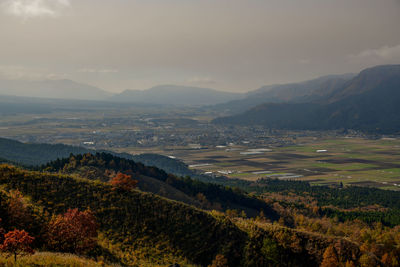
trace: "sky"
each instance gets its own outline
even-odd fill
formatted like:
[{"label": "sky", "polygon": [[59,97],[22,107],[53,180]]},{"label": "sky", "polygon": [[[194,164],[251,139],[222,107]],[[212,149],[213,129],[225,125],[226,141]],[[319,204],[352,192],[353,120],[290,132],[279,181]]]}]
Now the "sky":
[{"label": "sky", "polygon": [[143,90],[159,84],[175,84],[213,88],[226,91],[242,92],[254,90],[264,85],[301,81],[329,74],[356,73],[367,67],[384,64],[400,64],[400,0],[91,0],[0,0],[0,78],[32,80],[53,79],[69,79],[97,86],[112,92],[119,92],[128,89]]}]

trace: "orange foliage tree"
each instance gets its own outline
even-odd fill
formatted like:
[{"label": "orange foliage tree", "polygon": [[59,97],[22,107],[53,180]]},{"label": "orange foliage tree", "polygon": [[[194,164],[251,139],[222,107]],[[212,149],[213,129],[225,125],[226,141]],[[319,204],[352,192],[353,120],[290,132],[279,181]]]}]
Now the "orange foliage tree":
[{"label": "orange foliage tree", "polygon": [[53,216],[47,227],[47,244],[50,249],[63,252],[78,253],[83,253],[95,247],[97,242],[97,235],[98,225],[92,212],[88,210],[81,212],[76,209],[70,209],[63,215]]},{"label": "orange foliage tree", "polygon": [[323,255],[323,260],[321,264],[321,267],[337,267],[339,264],[338,258],[337,257],[336,252],[333,246],[329,246],[325,251]]},{"label": "orange foliage tree", "polygon": [[127,174],[119,173],[109,182],[116,188],[122,189],[128,191],[129,191],[135,188],[136,188],[138,181],[131,178],[133,177]]},{"label": "orange foliage tree", "polygon": [[228,266],[228,261],[225,257],[224,255],[218,254],[213,261],[209,267],[228,267],[229,265]]},{"label": "orange foliage tree", "polygon": [[6,253],[10,254],[14,256],[14,261],[16,261],[18,255],[29,254],[33,254],[34,252],[32,248],[31,249],[31,245],[34,240],[34,238],[30,236],[29,235],[25,230],[14,230],[5,234],[3,243],[0,246],[0,250]]}]

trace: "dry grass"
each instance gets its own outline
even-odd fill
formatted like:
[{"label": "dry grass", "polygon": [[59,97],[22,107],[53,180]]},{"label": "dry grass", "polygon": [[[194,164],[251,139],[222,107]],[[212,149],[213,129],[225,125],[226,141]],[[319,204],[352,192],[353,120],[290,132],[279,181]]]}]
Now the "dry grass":
[{"label": "dry grass", "polygon": [[42,266],[55,266],[60,267],[64,266],[79,267],[93,267],[110,266],[103,263],[84,258],[71,254],[67,254],[44,252],[39,252],[32,255],[26,256],[22,256],[17,258],[17,262],[14,262],[13,257],[6,257],[6,255],[0,254],[0,266],[3,267],[18,267],[33,266],[37,267]]}]

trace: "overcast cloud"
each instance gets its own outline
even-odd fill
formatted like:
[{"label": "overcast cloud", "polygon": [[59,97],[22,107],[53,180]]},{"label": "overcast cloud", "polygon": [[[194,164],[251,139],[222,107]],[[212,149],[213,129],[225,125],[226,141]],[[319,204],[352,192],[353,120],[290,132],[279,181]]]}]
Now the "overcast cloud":
[{"label": "overcast cloud", "polygon": [[69,6],[69,0],[5,0],[2,6],[4,11],[9,14],[26,19],[30,18],[43,17],[54,17],[58,16],[63,8]]},{"label": "overcast cloud", "polygon": [[322,75],[359,71],[363,68],[375,65],[400,63],[400,2],[396,0],[303,0],[299,1],[283,0],[87,0],[0,0],[1,11],[0,16],[0,77],[42,79],[62,77],[92,84],[111,91],[120,91],[124,89],[143,89],[160,84],[186,84],[232,91],[247,91],[269,84],[304,80]]}]

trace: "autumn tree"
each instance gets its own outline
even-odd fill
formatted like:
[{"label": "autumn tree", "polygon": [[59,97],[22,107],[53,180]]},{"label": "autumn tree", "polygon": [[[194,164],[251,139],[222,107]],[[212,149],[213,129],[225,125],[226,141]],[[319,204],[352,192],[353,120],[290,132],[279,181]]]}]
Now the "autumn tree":
[{"label": "autumn tree", "polygon": [[6,253],[14,256],[14,260],[16,263],[17,257],[18,255],[31,254],[35,253],[31,247],[31,245],[34,240],[34,238],[30,236],[29,235],[25,230],[14,230],[5,234],[3,243],[0,246],[0,250]]},{"label": "autumn tree", "polygon": [[337,267],[339,264],[338,258],[335,250],[333,246],[328,246],[323,255],[323,260],[321,264],[321,267]]},{"label": "autumn tree", "polygon": [[203,193],[199,192],[198,194],[197,192],[196,198],[202,205],[204,207],[208,209],[211,207],[211,204]]},{"label": "autumn tree", "polygon": [[347,262],[346,260],[345,267],[356,267],[353,261],[348,260]]},{"label": "autumn tree", "polygon": [[81,212],[76,209],[70,209],[63,215],[53,216],[47,227],[47,241],[49,248],[58,251],[76,253],[83,253],[91,249],[96,245],[97,239],[97,233],[98,225],[94,216],[90,210]]},{"label": "autumn tree", "polygon": [[9,197],[7,205],[7,215],[8,224],[18,229],[29,227],[33,219],[25,202],[23,198],[23,195],[17,190],[13,190],[15,191],[10,191]]},{"label": "autumn tree", "polygon": [[226,215],[230,218],[234,218],[239,217],[239,215],[238,210],[232,209],[227,209],[226,211]]},{"label": "autumn tree", "polygon": [[124,190],[129,191],[135,188],[136,188],[138,181],[133,179],[132,180],[132,176],[125,174],[119,172],[115,177],[114,176],[110,182],[114,187],[114,188],[118,188]]},{"label": "autumn tree", "polygon": [[262,209],[259,213],[259,214],[256,218],[257,221],[266,222],[267,220],[263,210]]},{"label": "autumn tree", "polygon": [[371,267],[378,266],[377,262],[373,255],[372,255],[368,253],[366,254],[364,254],[360,257],[359,262],[361,267]]},{"label": "autumn tree", "polygon": [[386,253],[382,256],[381,261],[385,266],[392,266],[392,257],[387,253]]},{"label": "autumn tree", "polygon": [[225,257],[224,255],[218,254],[212,262],[210,266],[209,264],[209,267],[229,267],[228,262],[228,261]]}]

